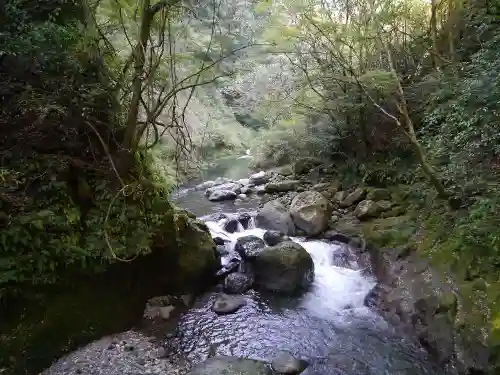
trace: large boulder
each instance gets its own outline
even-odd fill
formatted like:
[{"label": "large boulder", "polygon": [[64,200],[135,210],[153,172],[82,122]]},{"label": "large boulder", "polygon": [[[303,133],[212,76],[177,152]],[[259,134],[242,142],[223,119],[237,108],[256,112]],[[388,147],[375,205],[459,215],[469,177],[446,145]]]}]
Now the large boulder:
[{"label": "large boulder", "polygon": [[298,180],[285,180],[281,181],[271,182],[265,185],[265,192],[268,193],[278,193],[291,191],[295,190],[299,187],[301,182]]},{"label": "large boulder", "polygon": [[295,235],[295,225],[290,214],[286,208],[282,203],[277,200],[273,200],[264,204],[263,208],[259,211],[255,218],[256,226],[263,229],[274,230],[279,231],[287,235],[291,236]]},{"label": "large boulder", "polygon": [[352,206],[363,200],[366,195],[366,190],[363,188],[356,188],[356,189],[347,195],[340,203],[340,207],[345,208]]},{"label": "large boulder", "polygon": [[319,159],[311,157],[305,157],[296,161],[293,167],[294,172],[296,175],[300,175],[309,173],[311,169],[312,169],[322,164],[322,161]]},{"label": "large boulder", "polygon": [[238,238],[234,250],[244,259],[250,259],[255,258],[262,249],[266,247],[264,240],[256,236],[249,235]]},{"label": "large boulder", "polygon": [[268,247],[262,250],[253,261],[255,274],[255,284],[264,289],[275,292],[289,294],[296,292],[308,287],[314,279],[314,266],[313,261],[309,253],[299,244],[292,241],[285,241],[274,246]]},{"label": "large boulder", "polygon": [[267,364],[256,360],[233,357],[225,356],[219,356],[217,357],[212,357],[197,365],[187,374],[190,375],[271,375],[271,370]]},{"label": "large boulder", "polygon": [[320,193],[316,191],[307,191],[297,195],[292,201],[290,208],[290,214],[297,228],[302,230],[309,236],[313,236],[318,235],[327,229],[329,220],[333,211],[333,207],[329,201]]}]

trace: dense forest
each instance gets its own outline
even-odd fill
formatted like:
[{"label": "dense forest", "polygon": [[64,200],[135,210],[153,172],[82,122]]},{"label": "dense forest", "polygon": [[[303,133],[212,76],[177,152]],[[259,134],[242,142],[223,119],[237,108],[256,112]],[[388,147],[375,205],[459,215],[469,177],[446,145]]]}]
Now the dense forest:
[{"label": "dense forest", "polygon": [[[334,165],[335,173],[348,183],[354,181],[380,187],[399,186],[405,195],[412,221],[373,241],[382,246],[410,245],[461,281],[475,284],[470,296],[472,318],[482,321],[470,334],[484,336],[483,345],[497,347],[500,327],[500,238],[500,169],[500,3],[494,0],[310,0],[306,1],[216,0],[7,0],[0,4],[0,156],[0,307],[17,315],[18,308],[50,287],[106,271],[113,264],[127,264],[164,246],[169,252],[188,237],[181,237],[187,227],[197,229],[195,219],[173,206],[168,197],[172,189],[218,157],[251,149],[258,169],[288,165],[304,157],[317,157]],[[10,354],[29,349],[19,330],[6,341]],[[13,364],[2,358],[1,367]]]}]

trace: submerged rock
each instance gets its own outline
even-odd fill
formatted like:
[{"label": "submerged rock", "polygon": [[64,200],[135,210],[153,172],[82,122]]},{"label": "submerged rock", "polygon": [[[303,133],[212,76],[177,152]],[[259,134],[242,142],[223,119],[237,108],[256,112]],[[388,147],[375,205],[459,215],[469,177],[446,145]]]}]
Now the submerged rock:
[{"label": "submerged rock", "polygon": [[212,305],[212,309],[216,314],[221,315],[230,314],[235,312],[242,307],[246,305],[246,300],[244,297],[240,296],[221,294],[215,300]]},{"label": "submerged rock", "polygon": [[271,361],[271,366],[274,371],[279,374],[288,375],[297,375],[303,372],[308,366],[308,362],[304,360],[298,359],[293,356],[287,352],[281,352]]},{"label": "submerged rock", "polygon": [[286,208],[282,203],[277,200],[273,200],[264,204],[263,208],[259,211],[255,219],[256,223],[256,226],[263,229],[276,230],[291,236],[295,235],[295,225],[290,214]]},{"label": "submerged rock", "polygon": [[223,356],[210,358],[194,367],[187,375],[271,375],[271,370],[266,363],[260,361],[235,357]]},{"label": "submerged rock", "polygon": [[255,274],[255,284],[267,290],[283,293],[292,293],[308,287],[314,279],[314,266],[313,261],[309,253],[299,244],[292,241],[286,241],[280,243],[275,246],[265,248],[259,253],[253,262]]},{"label": "submerged rock", "polygon": [[315,191],[307,191],[297,195],[293,200],[290,207],[290,212],[292,219],[297,227],[305,232],[309,236],[314,236],[319,234],[326,230],[328,226],[328,222],[333,212],[333,207],[327,199],[321,194]]},{"label": "submerged rock", "polygon": [[250,289],[253,283],[253,278],[249,275],[245,273],[239,272],[234,273],[230,274],[225,278],[223,287],[225,292],[231,294],[236,294],[243,293]]}]

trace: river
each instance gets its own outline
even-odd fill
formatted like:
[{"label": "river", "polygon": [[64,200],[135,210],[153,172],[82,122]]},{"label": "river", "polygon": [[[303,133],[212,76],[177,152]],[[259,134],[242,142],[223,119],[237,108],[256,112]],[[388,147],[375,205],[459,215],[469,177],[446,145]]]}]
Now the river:
[{"label": "river", "polygon": [[[321,241],[307,241],[301,238],[292,239],[302,244],[312,257],[315,268],[315,277],[312,287],[300,297],[286,298],[250,290],[244,294],[249,303],[234,314],[219,316],[210,311],[211,305],[218,292],[218,288],[198,298],[191,309],[182,316],[178,324],[177,333],[168,343],[173,356],[178,355],[196,363],[206,359],[209,354],[235,356],[269,361],[281,351],[286,351],[309,362],[309,367],[302,373],[306,375],[405,375],[440,374],[421,347],[410,339],[396,333],[395,329],[363,304],[364,298],[375,284],[374,279],[354,267],[350,269],[334,266],[332,262],[333,253],[341,250],[340,245]],[[241,203],[210,203],[203,195],[203,191],[198,191],[191,186],[187,186],[173,195],[178,204],[201,217],[216,212],[242,212],[254,211],[258,208],[259,198],[255,197]],[[203,179],[214,179],[220,175],[235,179],[249,177],[249,158],[233,158],[204,173]],[[233,233],[225,232],[218,222],[208,221],[208,225],[213,235],[224,235],[234,244],[238,237],[251,234],[263,237],[264,230],[252,228]]]}]

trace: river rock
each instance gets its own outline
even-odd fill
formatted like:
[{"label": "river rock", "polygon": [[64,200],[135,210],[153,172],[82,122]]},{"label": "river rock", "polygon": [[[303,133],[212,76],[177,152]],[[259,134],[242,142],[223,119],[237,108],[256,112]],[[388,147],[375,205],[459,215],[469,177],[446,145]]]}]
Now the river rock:
[{"label": "river rock", "polygon": [[314,279],[314,265],[310,254],[299,244],[292,241],[284,241],[274,246],[268,247],[262,250],[253,261],[255,274],[255,284],[270,291],[289,294],[308,287]]},{"label": "river rock", "polygon": [[238,238],[234,250],[244,259],[250,259],[255,258],[262,249],[266,247],[264,240],[256,236],[249,235]]},{"label": "river rock", "polygon": [[340,207],[345,208],[352,206],[364,199],[365,195],[366,197],[366,192],[364,188],[356,188],[353,192],[349,193],[340,203]]},{"label": "river rock", "polygon": [[237,194],[234,192],[230,190],[221,190],[217,189],[210,193],[210,194],[207,199],[213,202],[216,202],[228,200],[233,200],[237,198]]},{"label": "river rock", "polygon": [[265,192],[268,193],[281,193],[290,191],[295,190],[299,188],[301,182],[298,180],[285,180],[281,181],[271,182],[265,185]]},{"label": "river rock", "polygon": [[265,242],[268,246],[274,246],[281,242],[286,241],[291,239],[286,235],[281,232],[277,231],[275,231],[269,230],[271,231],[266,231],[263,236],[263,238]]},{"label": "river rock", "polygon": [[245,178],[238,180],[237,183],[243,186],[246,186],[250,184],[250,179],[246,178]]},{"label": "river rock", "polygon": [[257,185],[261,185],[265,184],[271,180],[272,176],[272,174],[268,172],[261,171],[259,172],[254,174],[250,176],[249,181],[250,184]]},{"label": "river rock", "polygon": [[315,184],[312,188],[314,190],[320,192],[327,190],[330,186],[330,183],[317,183],[319,184]]},{"label": "river rock", "polygon": [[284,205],[279,200],[273,200],[264,204],[263,208],[258,213],[255,218],[256,226],[263,229],[274,230],[279,231],[287,235],[291,236],[295,235],[295,225],[290,214]]},{"label": "river rock", "polygon": [[366,197],[367,200],[377,201],[386,200],[390,200],[391,198],[391,194],[390,190],[383,188],[374,188],[369,191]]},{"label": "river rock", "polygon": [[307,236],[314,236],[319,234],[326,230],[328,226],[328,222],[333,212],[333,207],[327,199],[321,194],[315,191],[307,191],[297,195],[293,200],[290,207],[290,214],[297,228],[301,229],[305,232]]},{"label": "river rock", "polygon": [[346,191],[338,191],[334,194],[333,198],[334,202],[341,202],[348,196],[348,192]]},{"label": "river rock", "polygon": [[212,357],[197,365],[187,374],[190,375],[271,375],[271,370],[267,364],[260,361],[249,359],[225,356],[218,356],[216,357]]},{"label": "river rock", "polygon": [[196,185],[195,189],[198,190],[204,190],[208,188],[212,188],[212,187],[216,186],[216,182],[214,181],[208,180],[210,181],[206,181],[197,185]]},{"label": "river rock", "polygon": [[248,229],[252,220],[252,215],[251,215],[248,213],[242,213],[238,215],[238,221],[240,222],[244,229]]},{"label": "river rock", "polygon": [[212,305],[212,309],[216,314],[221,315],[230,314],[235,312],[242,307],[246,305],[246,299],[242,296],[238,296],[232,295],[220,294],[215,300]]},{"label": "river rock", "polygon": [[235,272],[230,274],[225,278],[223,288],[225,293],[234,294],[238,294],[243,293],[250,289],[253,283],[253,279],[252,276],[246,273],[239,272]]},{"label": "river rock", "polygon": [[271,361],[271,366],[274,371],[279,374],[288,375],[297,375],[301,373],[309,366],[307,361],[295,358],[294,356],[287,352],[281,352]]},{"label": "river rock", "polygon": [[209,197],[211,195],[215,192],[220,190],[227,191],[231,191],[237,195],[241,192],[241,187],[243,186],[238,183],[232,182],[228,182],[209,188],[207,188],[205,192],[205,196]]}]

